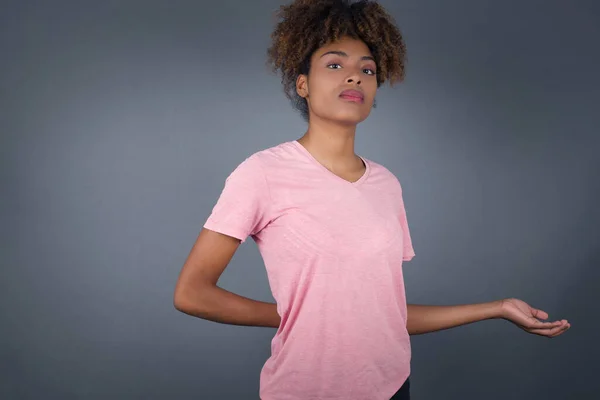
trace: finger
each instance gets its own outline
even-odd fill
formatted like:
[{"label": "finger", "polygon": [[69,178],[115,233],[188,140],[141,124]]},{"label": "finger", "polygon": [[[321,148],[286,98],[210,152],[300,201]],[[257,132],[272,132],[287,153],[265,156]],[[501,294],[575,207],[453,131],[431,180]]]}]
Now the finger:
[{"label": "finger", "polygon": [[549,337],[553,338],[558,336],[566,332],[570,328],[570,324],[566,324],[557,332],[554,333]]},{"label": "finger", "polygon": [[533,308],[531,308],[533,316],[539,319],[544,320],[548,319],[549,317],[548,313],[542,310]]},{"label": "finger", "polygon": [[529,326],[526,326],[526,329],[531,330],[543,330],[547,331],[551,330],[555,328],[559,328],[563,327],[566,323],[566,321],[557,321],[549,322],[533,321],[535,322],[531,322]]},{"label": "finger", "polygon": [[565,326],[569,324],[567,320],[565,319],[561,320],[560,321],[563,327],[564,326]]},{"label": "finger", "polygon": [[553,328],[547,329],[528,329],[528,332],[542,336],[549,337],[553,337],[564,329],[564,327],[560,326],[558,326]]},{"label": "finger", "polygon": [[570,323],[566,323],[559,326],[556,326],[552,328],[543,329],[527,329],[528,332],[542,336],[551,337],[555,337],[563,333],[570,328]]},{"label": "finger", "polygon": [[561,321],[546,322],[535,320],[531,320],[527,326],[525,326],[529,329],[550,329],[555,327],[559,327],[565,324],[563,323],[565,322]]}]

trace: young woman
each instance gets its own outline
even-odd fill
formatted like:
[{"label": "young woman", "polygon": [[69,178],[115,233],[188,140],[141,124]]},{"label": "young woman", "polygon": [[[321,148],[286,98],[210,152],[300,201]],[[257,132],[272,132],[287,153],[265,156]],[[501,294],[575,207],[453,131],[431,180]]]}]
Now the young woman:
[{"label": "young woman", "polygon": [[[549,315],[514,298],[481,304],[450,306],[407,305],[401,264],[415,257],[400,182],[382,165],[354,154],[356,126],[369,116],[379,86],[386,81],[397,82],[403,80],[405,49],[403,38],[386,11],[374,1],[299,0],[280,9],[281,20],[272,35],[273,43],[267,55],[275,70],[280,71],[285,92],[309,124],[302,137],[250,155],[228,177],[222,193],[183,266],[174,295],[175,307],[186,314],[221,323],[278,328],[272,342],[272,354],[260,372],[260,397],[264,400],[352,399],[371,400],[408,399],[411,351],[409,335],[436,331],[492,318],[504,318],[533,334],[554,337],[569,329],[568,321],[543,322]],[[249,236],[254,239],[264,260],[275,304],[260,302],[239,296],[217,286],[218,280],[237,249]]]}]

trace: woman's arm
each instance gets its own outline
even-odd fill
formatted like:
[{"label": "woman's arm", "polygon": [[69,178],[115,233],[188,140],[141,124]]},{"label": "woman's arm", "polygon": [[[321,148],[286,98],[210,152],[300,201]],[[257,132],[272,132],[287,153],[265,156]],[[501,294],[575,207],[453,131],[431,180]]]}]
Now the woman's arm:
[{"label": "woman's arm", "polygon": [[235,238],[205,229],[203,229],[197,239],[180,273],[176,286],[174,296],[174,305],[176,309],[186,314],[212,321],[226,324],[265,327],[279,327],[280,321],[276,304],[252,300],[225,290],[217,286],[218,280],[239,246],[241,242]]},{"label": "woman's arm", "polygon": [[523,301],[516,299],[505,299],[502,300],[484,303],[448,306],[408,305],[408,316],[407,327],[409,334],[415,335],[438,331],[489,319],[507,319],[527,332],[549,337],[556,337],[571,327],[567,320],[548,322],[542,322],[548,318],[547,312],[533,308]]},{"label": "woman's arm", "polygon": [[416,335],[438,331],[489,319],[497,318],[500,314],[500,302],[485,303],[447,306],[420,305],[408,304],[408,319],[407,326],[409,334]]}]

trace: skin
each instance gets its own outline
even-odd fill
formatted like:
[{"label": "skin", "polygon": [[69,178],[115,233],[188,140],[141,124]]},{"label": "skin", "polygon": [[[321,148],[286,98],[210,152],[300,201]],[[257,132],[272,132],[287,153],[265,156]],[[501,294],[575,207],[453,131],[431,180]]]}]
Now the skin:
[{"label": "skin", "polygon": [[[322,164],[332,172],[351,182],[358,180],[365,172],[364,164],[354,151],[356,127],[369,116],[377,90],[376,65],[368,48],[362,41],[349,38],[344,38],[337,42],[328,44],[315,52],[311,58],[311,68],[307,76],[301,75],[297,78],[296,87],[298,94],[307,100],[309,108],[309,122],[307,131],[298,141]],[[175,288],[174,305],[181,312],[207,320],[227,324],[278,328],[281,321],[276,304],[257,301],[240,296],[219,287],[218,280],[240,245],[240,240],[203,228],[182,268]],[[546,337],[556,337],[571,327],[567,320],[547,321],[548,313],[530,306],[520,299],[509,298],[485,303],[445,306],[408,304],[408,333],[414,335],[438,331],[490,319],[503,319],[511,322],[527,332]],[[348,88],[358,90],[364,94],[364,102],[351,101],[340,97],[340,93]]]}]

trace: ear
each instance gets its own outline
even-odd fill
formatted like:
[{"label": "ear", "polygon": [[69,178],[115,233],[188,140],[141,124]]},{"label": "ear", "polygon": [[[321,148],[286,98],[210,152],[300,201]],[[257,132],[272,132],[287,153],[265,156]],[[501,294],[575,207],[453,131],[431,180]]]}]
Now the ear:
[{"label": "ear", "polygon": [[299,96],[303,98],[307,98],[308,96],[308,79],[306,75],[301,74],[297,77],[296,84],[296,90]]}]

